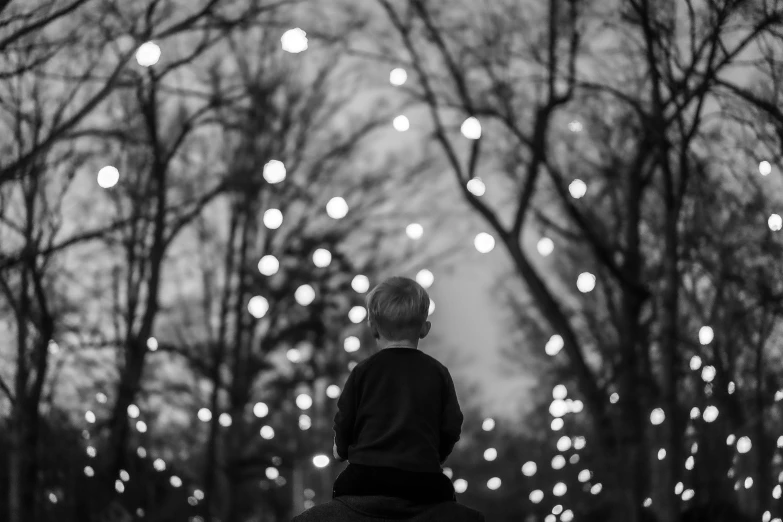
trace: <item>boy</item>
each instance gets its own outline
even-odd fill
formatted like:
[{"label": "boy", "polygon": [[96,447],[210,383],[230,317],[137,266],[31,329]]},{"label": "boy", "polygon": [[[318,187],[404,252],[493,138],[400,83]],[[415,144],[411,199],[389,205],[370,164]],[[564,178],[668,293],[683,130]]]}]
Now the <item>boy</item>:
[{"label": "boy", "polygon": [[348,467],[339,475],[334,484],[333,497],[349,495],[379,495],[406,499],[424,504],[457,500],[450,479],[443,474],[441,467],[459,439],[463,419],[452,379],[447,368],[432,357],[418,350],[418,341],[429,333],[431,323],[427,320],[430,301],[428,294],[419,284],[408,278],[392,277],[379,284],[367,295],[368,323],[380,351],[356,365],[347,380],[338,402],[338,411],[334,420],[335,441],[334,454],[338,461],[349,461]]}]

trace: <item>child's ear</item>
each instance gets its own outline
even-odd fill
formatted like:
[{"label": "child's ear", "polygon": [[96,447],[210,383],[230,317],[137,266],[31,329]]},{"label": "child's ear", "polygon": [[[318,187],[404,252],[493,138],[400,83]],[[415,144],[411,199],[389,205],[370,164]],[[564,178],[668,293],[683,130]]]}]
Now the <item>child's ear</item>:
[{"label": "child's ear", "polygon": [[420,330],[419,338],[421,339],[425,338],[428,334],[431,328],[431,323],[430,321],[426,321],[422,327],[421,332]]}]

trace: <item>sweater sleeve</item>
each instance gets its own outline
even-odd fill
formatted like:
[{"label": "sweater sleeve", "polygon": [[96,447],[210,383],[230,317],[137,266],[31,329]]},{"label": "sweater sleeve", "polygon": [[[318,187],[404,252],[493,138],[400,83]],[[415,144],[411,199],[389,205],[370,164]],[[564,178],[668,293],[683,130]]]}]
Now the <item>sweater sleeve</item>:
[{"label": "sweater sleeve", "polygon": [[454,384],[450,374],[447,369],[445,372],[445,398],[441,420],[439,453],[440,461],[443,462],[451,453],[455,445],[460,438],[461,428],[463,421],[463,415],[460,408]]},{"label": "sweater sleeve", "polygon": [[348,446],[353,442],[352,438],[356,413],[357,397],[355,369],[349,375],[337,403],[338,408],[334,420],[335,444],[336,449],[339,456],[344,459],[348,459]]}]

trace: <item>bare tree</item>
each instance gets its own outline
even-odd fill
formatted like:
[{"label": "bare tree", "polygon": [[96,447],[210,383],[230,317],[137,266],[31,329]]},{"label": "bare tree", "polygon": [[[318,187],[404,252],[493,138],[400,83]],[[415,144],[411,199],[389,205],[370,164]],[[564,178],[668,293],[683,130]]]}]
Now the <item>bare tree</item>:
[{"label": "bare tree", "polygon": [[[688,413],[677,398],[681,386],[682,282],[679,267],[683,249],[679,230],[691,180],[705,164],[713,166],[703,151],[719,141],[712,119],[723,117],[710,111],[717,98],[728,94],[776,118],[776,110],[769,101],[744,91],[728,71],[737,64],[758,67],[754,46],[767,39],[777,40],[782,11],[778,3],[729,2],[703,5],[635,1],[612,3],[547,2],[543,5],[508,4],[485,6],[379,0],[393,42],[378,50],[382,58],[413,70],[416,85],[408,92],[428,108],[434,136],[469,205],[495,231],[553,333],[562,337],[568,362],[594,422],[598,444],[618,473],[606,479],[618,503],[617,519],[640,520],[647,496],[664,520],[675,520],[679,507],[671,492],[682,476],[685,425]],[[600,295],[588,296],[585,307],[558,295],[561,289],[522,246],[523,235],[535,225],[580,242],[581,260],[601,278],[607,310],[614,310],[611,335],[593,336],[583,325]],[[510,219],[471,192],[467,182],[485,170],[501,168],[507,175],[506,184],[515,195]],[[482,137],[466,144],[454,129],[467,116],[481,120]],[[661,428],[649,426],[649,413],[661,406],[667,417]],[[660,443],[668,449],[664,469],[660,469],[652,451]],[[608,396],[615,388],[621,399],[615,408],[609,405]],[[580,202],[587,185],[589,205]],[[603,377],[611,367],[612,382]],[[568,217],[553,216],[555,209]],[[394,47],[401,43],[404,55]]]}]

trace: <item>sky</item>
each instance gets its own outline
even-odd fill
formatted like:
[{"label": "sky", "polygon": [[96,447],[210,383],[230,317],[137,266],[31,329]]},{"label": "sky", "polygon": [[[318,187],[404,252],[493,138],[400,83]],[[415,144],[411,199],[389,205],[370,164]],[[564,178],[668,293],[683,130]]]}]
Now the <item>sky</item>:
[{"label": "sky", "polygon": [[[518,423],[530,406],[529,388],[536,383],[532,375],[522,373],[509,375],[503,369],[503,361],[500,351],[507,337],[506,326],[501,318],[502,310],[492,292],[499,268],[504,265],[505,253],[497,247],[494,251],[480,257],[478,253],[472,258],[461,263],[450,274],[447,270],[437,277],[431,293],[437,305],[436,312],[431,319],[440,341],[431,353],[449,367],[455,381],[461,403],[478,403],[484,413],[500,421]],[[475,397],[467,392],[474,387],[478,393]],[[452,360],[457,360],[453,366],[449,364]]]}]

